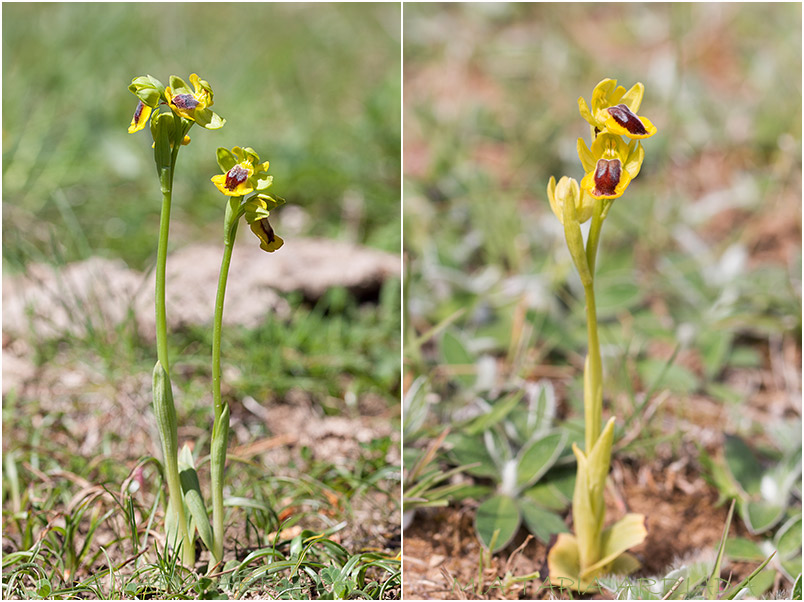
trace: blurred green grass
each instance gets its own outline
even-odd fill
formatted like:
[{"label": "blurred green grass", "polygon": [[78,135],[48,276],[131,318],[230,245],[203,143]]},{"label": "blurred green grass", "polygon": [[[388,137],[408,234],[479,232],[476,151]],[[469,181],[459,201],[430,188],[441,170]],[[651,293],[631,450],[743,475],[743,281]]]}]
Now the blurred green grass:
[{"label": "blurred green grass", "polygon": [[[172,244],[218,240],[224,202],[208,179],[218,171],[214,156],[217,146],[250,145],[270,162],[275,181],[273,191],[304,211],[299,233],[349,239],[393,252],[399,250],[400,112],[399,7],[388,4],[244,4],[34,3],[3,6],[3,253],[6,267],[17,270],[33,259],[46,261],[58,252],[66,262],[93,254],[120,256],[134,268],[145,268],[153,258],[160,203],[148,132],[130,136],[126,131],[137,100],[126,88],[134,76],[149,73],[166,83],[169,75],[197,72],[214,86],[216,111],[229,121],[220,131],[192,131],[193,142],[181,151],[175,184]],[[284,235],[280,214],[275,227]],[[350,199],[350,211],[344,210],[344,198]]]}]

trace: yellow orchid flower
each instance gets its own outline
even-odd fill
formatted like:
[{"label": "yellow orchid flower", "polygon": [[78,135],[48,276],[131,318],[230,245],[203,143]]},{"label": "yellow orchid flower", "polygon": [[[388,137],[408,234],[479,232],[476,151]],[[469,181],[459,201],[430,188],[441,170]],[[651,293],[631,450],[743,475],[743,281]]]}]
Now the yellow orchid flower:
[{"label": "yellow orchid flower", "polygon": [[602,133],[594,141],[590,149],[582,139],[578,139],[578,154],[586,174],[580,184],[580,188],[596,199],[612,199],[620,197],[633,179],[639,174],[644,157],[644,150],[639,142],[634,140],[627,144],[620,136],[607,133]]},{"label": "yellow orchid flower", "polygon": [[208,82],[199,78],[194,72],[189,79],[193,86],[192,91],[183,80],[176,76],[170,76],[170,86],[165,88],[165,98],[168,105],[179,116],[194,121],[206,129],[217,129],[223,126],[226,121],[207,108],[213,104],[213,92]]},{"label": "yellow orchid flower", "polygon": [[579,109],[583,118],[598,132],[606,132],[634,139],[648,138],[656,133],[657,129],[648,118],[637,115],[644,93],[644,84],[638,83],[626,92],[625,86],[617,86],[617,80],[609,79],[603,79],[594,89],[591,101],[591,110],[582,96],[578,99]]},{"label": "yellow orchid flower", "polygon": [[235,147],[230,151],[225,148],[219,148],[217,152],[218,164],[225,173],[214,176],[210,179],[225,196],[245,196],[255,190],[259,191],[267,188],[271,185],[273,177],[266,174],[270,162],[260,163],[260,158],[252,148]]}]

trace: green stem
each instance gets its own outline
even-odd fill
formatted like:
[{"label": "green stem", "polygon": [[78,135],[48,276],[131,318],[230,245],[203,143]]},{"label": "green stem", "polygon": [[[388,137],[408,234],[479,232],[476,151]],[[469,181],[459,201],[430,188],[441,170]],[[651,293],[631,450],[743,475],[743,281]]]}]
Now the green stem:
[{"label": "green stem", "polygon": [[603,200],[597,203],[593,215],[585,250],[586,262],[590,275],[588,282],[584,282],[584,288],[586,300],[587,327],[588,337],[588,352],[585,365],[584,375],[585,444],[587,453],[589,453],[600,434],[602,421],[602,364],[598,334],[594,285],[595,266],[598,247],[603,220],[604,212],[608,207],[607,201]]},{"label": "green stem", "polygon": [[[183,125],[179,118],[175,117],[175,129],[182,134],[174,139],[170,159],[170,165],[158,165],[162,198],[155,282],[155,304],[157,351],[158,361],[164,371],[165,389],[171,390],[167,336],[166,301],[166,267],[172,197],[173,179],[180,143],[190,126]],[[162,439],[165,466],[169,497],[169,507],[178,522],[178,531],[182,544],[182,559],[185,566],[193,566],[195,558],[193,546],[189,535],[178,468],[177,427],[172,394],[162,396],[162,402],[171,407],[161,409],[171,414],[173,419],[160,424],[160,435]]]},{"label": "green stem", "polygon": [[220,561],[223,554],[224,520],[223,501],[223,482],[229,430],[229,406],[222,400],[221,385],[221,342],[223,313],[226,288],[233,247],[242,210],[240,206],[240,197],[231,197],[227,206],[224,224],[224,249],[219,276],[214,315],[212,351],[212,372],[214,409],[215,417],[213,427],[210,462],[213,511],[213,537],[214,541],[212,553],[216,561]]},{"label": "green stem", "polygon": [[600,435],[602,418],[602,365],[598,334],[594,287],[593,283],[585,286],[588,344],[588,352],[584,372],[584,394],[585,436],[586,452],[589,453]]},{"label": "green stem", "polygon": [[157,357],[165,371],[169,376],[169,365],[167,339],[167,329],[165,291],[167,253],[172,196],[172,168],[162,169],[160,176],[160,182],[162,194],[162,203],[156,267],[155,300],[157,352]]},{"label": "green stem", "polygon": [[587,263],[592,276],[594,277],[597,251],[598,247],[603,220],[602,218],[605,200],[602,200],[597,203],[593,214],[586,247]]}]

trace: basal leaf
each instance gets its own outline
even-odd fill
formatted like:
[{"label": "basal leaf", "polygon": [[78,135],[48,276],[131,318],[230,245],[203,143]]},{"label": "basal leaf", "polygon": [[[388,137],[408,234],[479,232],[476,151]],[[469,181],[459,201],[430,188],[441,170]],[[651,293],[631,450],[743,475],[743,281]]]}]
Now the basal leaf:
[{"label": "basal leaf", "polygon": [[484,502],[478,507],[475,518],[475,525],[478,536],[485,547],[489,548],[494,537],[495,531],[499,530],[492,553],[504,548],[515,535],[520,525],[521,517],[519,509],[514,499],[504,495],[495,495]]}]

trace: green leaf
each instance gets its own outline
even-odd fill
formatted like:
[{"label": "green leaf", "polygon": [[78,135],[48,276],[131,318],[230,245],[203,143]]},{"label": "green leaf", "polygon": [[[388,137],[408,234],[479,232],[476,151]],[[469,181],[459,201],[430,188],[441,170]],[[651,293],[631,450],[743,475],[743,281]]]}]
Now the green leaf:
[{"label": "green leaf", "polygon": [[566,438],[564,433],[552,433],[533,442],[521,450],[517,459],[517,485],[519,489],[526,488],[538,481],[553,465],[563,450]]},{"label": "green leaf", "polygon": [[498,532],[494,548],[489,551],[493,553],[504,548],[516,534],[521,522],[521,515],[515,500],[508,496],[502,495],[496,495],[483,502],[477,509],[475,520],[475,527],[481,543],[488,549],[497,530]]},{"label": "green leaf", "polygon": [[708,380],[711,379],[721,371],[727,359],[731,344],[733,334],[727,331],[705,330],[698,335],[696,344],[701,353],[704,365],[705,374]]},{"label": "green leaf", "polygon": [[706,383],[706,393],[720,401],[733,404],[741,403],[745,398],[745,394],[721,383],[713,382]]},{"label": "green leaf", "polygon": [[464,427],[465,432],[470,435],[476,435],[488,430],[506,418],[519,404],[524,394],[520,391],[499,399],[493,403],[489,412],[476,418],[470,423]]},{"label": "green leaf", "polygon": [[[596,563],[586,568],[582,576],[585,577],[613,562],[627,550],[642,543],[647,535],[644,515],[629,513],[610,527],[603,531],[601,537],[601,559]],[[627,566],[633,564],[629,562]]]},{"label": "green leaf", "polygon": [[451,499],[455,501],[460,501],[466,499],[478,500],[484,498],[493,493],[494,489],[491,487],[484,485],[473,485],[465,484],[455,488],[451,494]]},{"label": "green leaf", "polygon": [[49,579],[43,578],[38,580],[36,586],[36,592],[39,597],[43,599],[48,599],[52,591],[52,585]]},{"label": "green leaf", "polygon": [[475,476],[491,478],[499,478],[499,470],[480,437],[470,437],[463,434],[454,433],[448,436],[446,440],[452,447],[449,453],[459,465],[476,465],[467,468],[466,472]]},{"label": "green leaf", "polygon": [[[783,561],[780,564],[785,575],[788,579],[793,580],[795,575],[800,575],[802,567],[802,557],[800,553],[799,555],[791,559]],[[801,599],[800,594],[797,599]]]},{"label": "green leaf", "polygon": [[772,569],[767,569],[760,572],[750,580],[747,586],[751,594],[754,599],[759,599],[772,587],[777,575],[777,571]]},{"label": "green leaf", "polygon": [[800,571],[796,578],[791,592],[791,596],[793,600],[802,600],[802,575]]},{"label": "green leaf", "polygon": [[590,583],[581,579],[580,574],[580,554],[575,536],[569,533],[558,534],[557,540],[548,552],[547,560],[549,573],[549,584],[553,587],[569,588],[578,591],[584,591],[589,587]]},{"label": "green leaf", "polygon": [[735,505],[735,501],[732,500],[727,516],[726,523],[722,534],[720,543],[718,547],[716,558],[705,586],[705,593],[710,599],[715,600],[719,592],[721,565],[725,551],[726,543],[733,515]]},{"label": "green leaf", "polygon": [[779,560],[787,560],[796,555],[801,555],[802,545],[802,516],[800,514],[791,518],[781,526],[774,537],[774,545],[778,553]]},{"label": "green leaf", "polygon": [[467,388],[473,386],[476,380],[474,357],[469,353],[461,341],[454,335],[448,331],[443,334],[441,345],[441,353],[444,364],[452,369],[450,372],[450,377],[463,386]]},{"label": "green leaf", "polygon": [[724,445],[724,453],[726,464],[731,474],[744,492],[750,495],[756,495],[760,493],[760,488],[763,471],[761,465],[752,451],[740,437],[732,435],[727,435]]},{"label": "green leaf", "polygon": [[179,456],[179,466],[181,485],[186,505],[202,540],[208,550],[213,550],[213,536],[200,488],[198,476],[193,464],[193,458],[189,448],[185,443]]},{"label": "green leaf", "polygon": [[519,507],[528,530],[541,541],[546,544],[552,535],[559,533],[569,532],[562,518],[557,514],[548,510],[541,508],[526,498],[519,498]]},{"label": "green leaf", "polygon": [[556,485],[546,478],[542,478],[538,483],[523,492],[522,495],[538,506],[552,510],[559,511],[564,510],[570,502],[571,498],[562,493]]},{"label": "green leaf", "polygon": [[729,358],[729,365],[733,368],[741,367],[744,368],[757,368],[761,366],[764,361],[758,351],[752,347],[744,346],[739,346],[733,350]]},{"label": "green leaf", "polygon": [[761,561],[765,556],[758,544],[746,538],[738,537],[728,538],[726,545],[726,554],[731,560],[738,561]]},{"label": "green leaf", "polygon": [[785,505],[763,500],[747,500],[741,507],[741,514],[749,530],[753,534],[758,534],[766,531],[775,525],[782,519],[785,509]]}]

